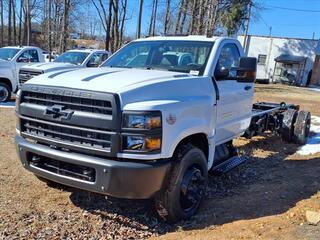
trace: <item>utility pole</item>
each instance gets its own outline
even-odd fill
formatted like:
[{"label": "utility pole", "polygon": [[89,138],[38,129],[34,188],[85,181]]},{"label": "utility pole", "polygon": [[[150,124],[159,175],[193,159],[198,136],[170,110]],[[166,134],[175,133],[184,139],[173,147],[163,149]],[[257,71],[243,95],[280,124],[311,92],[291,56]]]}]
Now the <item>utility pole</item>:
[{"label": "utility pole", "polygon": [[139,0],[139,11],[138,20],[137,27],[136,38],[140,38],[141,34],[141,26],[142,16],[143,0]]},{"label": "utility pole", "polygon": [[245,32],[243,42],[243,46],[245,52],[246,50],[246,48],[247,38],[249,26],[251,16],[251,12],[252,4],[251,1],[249,5],[249,10],[248,14],[247,23],[245,28]]},{"label": "utility pole", "polygon": [[269,37],[273,36],[272,35],[272,27],[269,27]]}]

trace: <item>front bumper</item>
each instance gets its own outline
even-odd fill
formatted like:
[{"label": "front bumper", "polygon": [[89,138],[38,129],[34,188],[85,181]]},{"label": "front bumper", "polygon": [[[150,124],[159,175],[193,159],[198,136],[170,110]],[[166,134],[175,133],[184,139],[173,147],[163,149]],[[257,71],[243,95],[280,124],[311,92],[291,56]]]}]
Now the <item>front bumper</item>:
[{"label": "front bumper", "polygon": [[[59,183],[77,188],[121,198],[138,199],[145,199],[153,197],[161,189],[170,167],[170,160],[160,160],[156,162],[149,163],[141,162],[129,162],[106,159],[75,153],[66,152],[53,149],[49,147],[33,143],[26,140],[17,134],[16,139],[17,151],[23,166],[28,170],[39,176]],[[91,182],[61,174],[59,172],[53,172],[34,164],[31,160],[32,154],[52,159],[57,162],[66,163],[74,166],[78,166],[94,169],[95,175],[95,180]]]}]

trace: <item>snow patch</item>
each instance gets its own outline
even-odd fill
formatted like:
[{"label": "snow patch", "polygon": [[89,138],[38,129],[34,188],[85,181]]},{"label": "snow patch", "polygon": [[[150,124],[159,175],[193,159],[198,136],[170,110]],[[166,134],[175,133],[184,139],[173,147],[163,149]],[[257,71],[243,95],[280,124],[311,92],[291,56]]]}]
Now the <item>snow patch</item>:
[{"label": "snow patch", "polygon": [[315,91],[320,92],[320,88],[319,88],[313,87],[315,88],[308,88],[308,90],[313,91]]},{"label": "snow patch", "polygon": [[311,121],[310,134],[306,144],[302,146],[298,149],[297,153],[301,155],[311,155],[320,152],[320,117],[316,116],[312,116]]},{"label": "snow patch", "polygon": [[15,102],[9,102],[5,103],[0,103],[0,108],[14,108],[15,106]]}]

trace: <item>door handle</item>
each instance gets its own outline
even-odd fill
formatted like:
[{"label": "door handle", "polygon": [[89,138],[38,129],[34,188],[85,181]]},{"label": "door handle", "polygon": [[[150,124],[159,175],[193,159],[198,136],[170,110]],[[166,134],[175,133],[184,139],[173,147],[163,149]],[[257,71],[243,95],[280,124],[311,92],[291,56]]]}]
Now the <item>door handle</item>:
[{"label": "door handle", "polygon": [[253,87],[248,85],[244,87],[244,90],[248,91],[249,90]]}]

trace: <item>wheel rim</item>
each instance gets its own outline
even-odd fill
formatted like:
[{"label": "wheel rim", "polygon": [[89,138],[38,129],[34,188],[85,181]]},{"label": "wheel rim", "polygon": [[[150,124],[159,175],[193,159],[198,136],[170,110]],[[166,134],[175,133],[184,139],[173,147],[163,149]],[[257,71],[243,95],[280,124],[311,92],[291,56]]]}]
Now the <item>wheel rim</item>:
[{"label": "wheel rim", "polygon": [[183,211],[188,212],[193,211],[197,209],[201,201],[202,196],[204,191],[205,184],[204,183],[205,181],[200,169],[194,166],[193,166],[186,171],[181,182],[180,191],[180,204]]},{"label": "wheel rim", "polygon": [[7,89],[8,88],[6,88],[2,86],[0,86],[0,102],[1,102],[7,99],[9,95],[9,93]]}]

